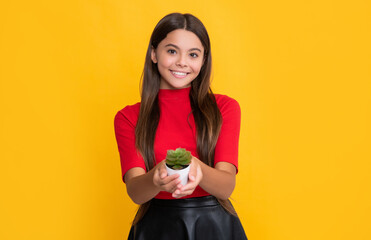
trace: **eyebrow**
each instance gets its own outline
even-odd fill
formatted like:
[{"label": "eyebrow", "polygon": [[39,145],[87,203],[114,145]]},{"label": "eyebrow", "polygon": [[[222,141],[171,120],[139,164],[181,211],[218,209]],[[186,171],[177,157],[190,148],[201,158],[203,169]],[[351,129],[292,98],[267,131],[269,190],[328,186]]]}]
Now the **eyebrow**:
[{"label": "eyebrow", "polygon": [[[172,46],[177,49],[179,49],[179,47],[173,44],[168,44],[164,47]],[[202,51],[198,48],[192,48],[187,51],[190,51],[196,50],[199,51],[201,54]]]}]

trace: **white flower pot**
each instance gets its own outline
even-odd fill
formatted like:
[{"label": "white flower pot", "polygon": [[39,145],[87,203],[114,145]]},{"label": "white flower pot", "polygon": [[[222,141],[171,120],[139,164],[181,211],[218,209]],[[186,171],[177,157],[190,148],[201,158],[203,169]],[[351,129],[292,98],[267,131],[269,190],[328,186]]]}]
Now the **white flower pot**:
[{"label": "white flower pot", "polygon": [[189,164],[188,167],[185,168],[180,170],[175,170],[170,168],[165,164],[167,170],[168,176],[170,176],[177,173],[180,175],[181,183],[183,186],[187,184],[188,182],[188,177],[190,166]]}]

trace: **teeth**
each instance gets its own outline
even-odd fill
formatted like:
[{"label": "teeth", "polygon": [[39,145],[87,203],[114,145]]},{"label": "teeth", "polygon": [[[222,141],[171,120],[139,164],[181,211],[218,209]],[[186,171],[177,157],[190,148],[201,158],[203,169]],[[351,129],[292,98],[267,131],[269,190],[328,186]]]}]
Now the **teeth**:
[{"label": "teeth", "polygon": [[176,72],[172,71],[174,74],[184,76],[188,74],[186,73]]}]

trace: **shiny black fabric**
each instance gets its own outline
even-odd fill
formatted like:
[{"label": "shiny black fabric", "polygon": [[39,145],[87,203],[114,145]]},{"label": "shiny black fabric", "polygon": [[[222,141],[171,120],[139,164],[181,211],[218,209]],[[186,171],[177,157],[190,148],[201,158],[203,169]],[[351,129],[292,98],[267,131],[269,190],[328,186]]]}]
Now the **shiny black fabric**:
[{"label": "shiny black fabric", "polygon": [[208,196],[196,198],[167,200],[157,199],[153,199],[147,212],[143,218],[138,223],[136,227],[132,227],[129,234],[128,240],[217,240],[247,240],[244,230],[238,217],[233,216],[226,211],[213,196]]}]

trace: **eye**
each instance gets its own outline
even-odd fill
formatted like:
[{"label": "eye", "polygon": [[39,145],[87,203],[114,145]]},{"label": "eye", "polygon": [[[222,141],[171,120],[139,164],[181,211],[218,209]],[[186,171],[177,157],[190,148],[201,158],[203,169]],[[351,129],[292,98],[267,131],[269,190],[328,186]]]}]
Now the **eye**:
[{"label": "eye", "polygon": [[194,59],[195,58],[199,56],[195,53],[191,53],[191,55]]},{"label": "eye", "polygon": [[173,50],[175,49],[170,49],[166,52],[172,53],[171,54],[177,51]]}]

